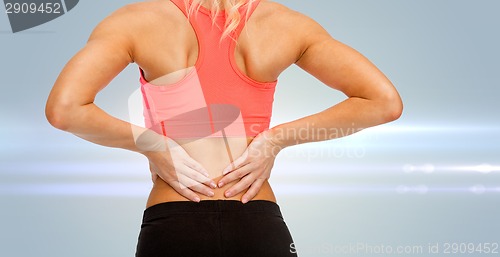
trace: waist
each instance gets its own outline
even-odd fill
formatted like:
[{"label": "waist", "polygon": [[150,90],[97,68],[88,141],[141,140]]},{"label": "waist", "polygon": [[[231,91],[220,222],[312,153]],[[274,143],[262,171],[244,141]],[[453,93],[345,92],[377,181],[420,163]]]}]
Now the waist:
[{"label": "waist", "polygon": [[[180,202],[178,201],[186,202],[190,200],[181,195],[176,191],[169,185],[164,181],[158,178],[155,183],[152,189],[147,202],[146,208],[159,204],[167,202]],[[238,194],[231,197],[225,197],[223,193],[240,180],[235,181],[226,185],[221,188],[213,189],[215,194],[212,198],[198,193],[201,201],[212,200],[232,200],[241,202],[241,198],[246,192],[246,190]],[[264,200],[272,202],[277,203],[277,201],[273,191],[268,181],[265,181],[256,196],[251,200]],[[219,181],[215,179],[216,183]]]},{"label": "waist", "polygon": [[[176,141],[190,156],[204,167],[209,172],[209,177],[217,183],[222,177],[222,170],[237,158],[242,155],[246,148],[253,138],[251,137],[230,137],[228,138],[205,138],[194,141],[178,139]],[[147,203],[147,207],[163,202],[180,201],[188,201],[190,200],[181,195],[167,183],[160,178],[157,178],[152,189]],[[240,181],[236,180],[225,185],[221,188],[212,189],[214,196],[210,197],[197,192],[201,200],[236,200],[241,201],[241,197],[245,194],[247,190],[230,197],[225,197],[223,193]],[[257,195],[252,199],[257,200],[266,200],[276,202],[276,198],[268,181],[265,181]]]}]

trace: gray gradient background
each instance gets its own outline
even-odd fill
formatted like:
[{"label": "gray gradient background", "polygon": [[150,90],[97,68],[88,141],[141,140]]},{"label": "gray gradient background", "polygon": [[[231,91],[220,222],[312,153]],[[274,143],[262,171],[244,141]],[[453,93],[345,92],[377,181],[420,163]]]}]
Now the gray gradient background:
[{"label": "gray gradient background", "polygon": [[[365,0],[343,1],[280,1],[281,2],[316,19],[337,39],[355,48],[375,63],[394,83],[403,97],[406,109],[400,120],[342,139],[293,147],[282,152],[278,158],[270,180],[274,188],[285,219],[292,233],[300,256],[385,256],[360,252],[339,253],[335,247],[353,245],[395,247],[402,246],[422,246],[423,252],[398,256],[430,256],[428,245],[438,244],[442,254],[446,243],[500,243],[500,147],[499,92],[500,2],[496,0],[382,1]],[[151,185],[146,159],[131,152],[97,146],[50,127],[44,116],[44,105],[50,89],[63,66],[84,44],[95,25],[114,10],[133,1],[81,1],[71,12],[55,20],[28,31],[12,34],[5,14],[0,14],[1,91],[0,96],[0,256],[111,257],[133,256],[146,198]],[[345,98],[295,67],[282,74],[276,93],[272,125],[298,118],[324,109]],[[97,104],[113,115],[127,120],[127,96],[139,87],[139,73],[136,64],[128,66],[98,97]],[[481,256],[486,254],[448,254],[448,256]]]}]

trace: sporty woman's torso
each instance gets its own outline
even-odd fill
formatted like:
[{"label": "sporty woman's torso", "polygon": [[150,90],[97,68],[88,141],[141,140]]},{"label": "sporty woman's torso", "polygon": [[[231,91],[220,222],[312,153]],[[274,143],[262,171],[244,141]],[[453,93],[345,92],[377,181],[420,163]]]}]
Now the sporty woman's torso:
[{"label": "sporty woman's torso", "polygon": [[[156,0],[132,4],[140,20],[140,29],[134,33],[133,56],[134,61],[144,72],[144,78],[150,82],[163,76],[194,66],[198,57],[198,43],[196,35],[191,25],[184,14],[170,0]],[[301,41],[294,32],[297,13],[279,4],[266,1],[261,1],[246,24],[237,41],[237,46],[234,54],[237,66],[242,73],[254,80],[262,82],[271,82],[276,80],[281,72],[298,60],[303,51]],[[210,176],[216,183],[221,177],[221,172],[230,162],[230,158],[227,153],[227,146],[223,138],[209,138],[190,142],[179,142],[190,156],[206,168],[210,172]],[[161,179],[156,179],[147,204],[148,207],[158,203],[170,201],[188,201]],[[235,159],[244,151],[247,145],[251,142],[252,138],[227,138]],[[223,195],[226,190],[236,183],[236,181],[221,188],[214,189],[215,196],[211,197],[199,194],[201,199],[230,199],[240,200],[244,192],[229,198]],[[266,181],[254,200],[259,199],[277,202],[268,181]],[[172,82],[183,77],[181,72]]]}]

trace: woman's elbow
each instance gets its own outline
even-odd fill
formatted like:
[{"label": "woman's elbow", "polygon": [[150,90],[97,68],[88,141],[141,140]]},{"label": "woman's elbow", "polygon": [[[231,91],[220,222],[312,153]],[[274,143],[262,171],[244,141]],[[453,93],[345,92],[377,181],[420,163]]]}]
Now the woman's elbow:
[{"label": "woman's elbow", "polygon": [[394,92],[384,98],[383,103],[384,101],[383,108],[383,118],[385,123],[391,122],[396,120],[400,118],[403,112],[403,104],[402,100],[400,96],[397,92]]},{"label": "woman's elbow", "polygon": [[66,131],[69,129],[69,114],[71,106],[60,101],[48,99],[45,109],[45,115],[48,122],[54,127],[61,130]]}]

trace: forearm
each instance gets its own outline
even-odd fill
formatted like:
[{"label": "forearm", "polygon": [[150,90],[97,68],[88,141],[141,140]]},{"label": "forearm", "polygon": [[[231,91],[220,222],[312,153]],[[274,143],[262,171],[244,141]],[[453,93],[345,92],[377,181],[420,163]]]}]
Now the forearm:
[{"label": "forearm", "polygon": [[289,146],[311,142],[323,141],[342,137],[350,135],[360,131],[366,128],[389,122],[398,118],[400,114],[392,110],[393,108],[385,101],[380,101],[370,100],[356,97],[352,97],[323,111],[297,120],[278,125],[270,129],[270,135],[274,144],[281,148],[285,148]]},{"label": "forearm", "polygon": [[47,116],[52,125],[60,129],[71,133],[87,141],[104,146],[124,149],[136,152],[143,153],[150,151],[166,150],[164,144],[166,138],[148,129],[140,127],[114,117],[108,114],[94,104],[90,103],[82,106],[77,106],[61,108],[48,111]]}]

